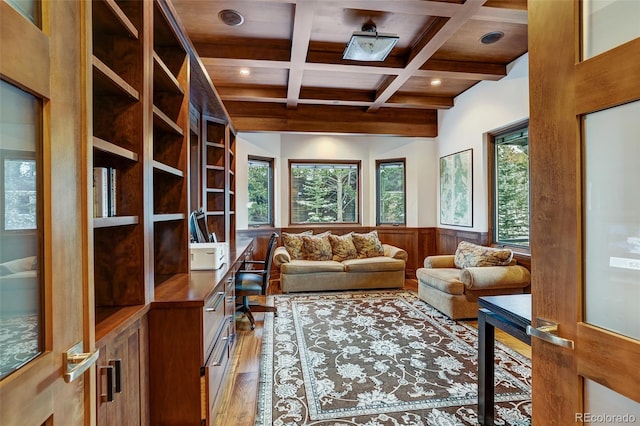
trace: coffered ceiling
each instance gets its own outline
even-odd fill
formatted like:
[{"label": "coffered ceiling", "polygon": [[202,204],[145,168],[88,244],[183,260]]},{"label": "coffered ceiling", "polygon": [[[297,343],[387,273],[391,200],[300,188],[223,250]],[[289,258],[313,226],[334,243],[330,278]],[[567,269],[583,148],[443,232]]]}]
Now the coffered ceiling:
[{"label": "coffered ceiling", "polygon": [[[452,108],[455,97],[482,80],[498,80],[506,75],[506,65],[527,51],[527,0],[346,0],[342,1],[324,0],[171,0],[178,18],[196,50],[237,130],[248,131],[365,133],[416,136],[437,136],[437,110]],[[400,39],[384,62],[364,62],[341,59],[352,32],[360,31],[366,21],[374,21],[378,32],[396,34]],[[230,27],[219,18],[220,10],[236,10],[243,18],[242,24]],[[500,32],[505,35],[494,44],[482,44],[480,38],[490,32]],[[248,70],[249,75],[241,75],[241,69]],[[432,84],[438,78],[440,85]]]}]

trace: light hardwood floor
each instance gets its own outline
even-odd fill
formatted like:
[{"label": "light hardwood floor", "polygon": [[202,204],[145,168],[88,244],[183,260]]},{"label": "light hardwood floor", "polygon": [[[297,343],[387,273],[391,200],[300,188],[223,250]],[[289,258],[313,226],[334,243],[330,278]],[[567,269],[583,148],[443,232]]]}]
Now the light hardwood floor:
[{"label": "light hardwood floor", "polygon": [[[243,316],[236,319],[237,339],[234,355],[227,379],[222,391],[221,399],[215,421],[215,426],[249,426],[254,425],[258,385],[263,329],[263,322],[264,314],[255,312],[256,326],[254,331],[250,330],[248,321]],[[516,351],[527,357],[531,358],[531,347],[500,330],[496,329],[496,339],[507,345]],[[417,280],[406,280],[405,289],[417,291]],[[270,294],[277,294],[279,289],[277,284],[270,286]],[[477,321],[466,321],[471,325],[477,328]]]}]

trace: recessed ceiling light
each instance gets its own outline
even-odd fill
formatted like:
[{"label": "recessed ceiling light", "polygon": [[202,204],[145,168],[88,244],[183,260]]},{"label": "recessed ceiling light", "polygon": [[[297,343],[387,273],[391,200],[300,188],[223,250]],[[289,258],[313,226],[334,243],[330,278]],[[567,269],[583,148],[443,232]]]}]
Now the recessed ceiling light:
[{"label": "recessed ceiling light", "polygon": [[441,79],[437,78],[432,78],[430,84],[433,86],[437,86],[441,85],[442,82]]},{"label": "recessed ceiling light", "polygon": [[230,9],[224,9],[219,12],[218,16],[220,20],[224,23],[229,26],[239,26],[244,22],[244,18],[238,11]]},{"label": "recessed ceiling light", "polygon": [[490,32],[484,35],[480,38],[480,42],[483,44],[492,44],[498,41],[504,37],[504,33],[499,31],[493,31],[495,32]]},{"label": "recessed ceiling light", "polygon": [[241,68],[239,72],[241,76],[249,76],[251,73],[251,71],[247,68]]}]

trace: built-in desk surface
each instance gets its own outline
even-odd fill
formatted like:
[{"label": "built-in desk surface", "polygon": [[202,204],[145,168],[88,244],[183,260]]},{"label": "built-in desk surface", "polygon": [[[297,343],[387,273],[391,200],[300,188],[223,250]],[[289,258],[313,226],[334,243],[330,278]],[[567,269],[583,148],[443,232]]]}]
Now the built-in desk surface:
[{"label": "built-in desk surface", "polygon": [[210,297],[215,288],[220,282],[237,263],[243,261],[246,254],[253,242],[252,238],[242,238],[230,243],[225,262],[222,267],[216,270],[198,270],[183,274],[177,274],[156,287],[152,304],[153,308],[158,308],[165,304],[171,304],[172,307],[177,307],[179,302],[182,306],[202,306],[205,300]]}]

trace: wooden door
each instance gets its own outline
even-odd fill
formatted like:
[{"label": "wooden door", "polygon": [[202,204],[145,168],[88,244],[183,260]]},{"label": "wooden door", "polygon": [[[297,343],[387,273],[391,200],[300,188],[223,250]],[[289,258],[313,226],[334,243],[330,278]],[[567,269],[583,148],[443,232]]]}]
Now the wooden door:
[{"label": "wooden door", "polygon": [[[84,112],[85,108],[83,85],[86,78],[83,68],[84,24],[85,2],[55,1],[0,1],[0,75],[3,87],[15,94],[30,99],[35,113],[28,119],[31,130],[24,132],[23,111],[18,111],[19,105],[3,101],[2,117],[19,118],[4,124],[2,141],[3,151],[22,152],[21,148],[3,149],[9,143],[19,147],[25,133],[33,137],[35,165],[35,225],[29,229],[13,230],[2,229],[3,257],[12,255],[13,248],[3,245],[8,239],[29,234],[37,241],[30,254],[37,259],[14,277],[30,276],[29,285],[34,284],[29,313],[35,315],[35,333],[39,336],[33,356],[4,376],[0,382],[0,425],[26,425],[51,424],[68,425],[91,424],[95,416],[94,392],[95,374],[92,367],[83,372],[68,370],[63,355],[76,345],[76,357],[70,365],[79,365],[83,353],[91,354],[93,347],[92,295],[87,285],[88,267],[88,227],[87,174],[85,168]],[[89,365],[94,358],[89,355],[80,368]],[[4,224],[9,213],[5,205],[2,210]],[[4,203],[7,188],[2,186]]]},{"label": "wooden door", "polygon": [[[640,155],[636,112],[640,107],[640,41],[637,23],[640,15],[636,2],[616,2],[564,1],[529,1],[530,119],[530,142],[532,209],[532,316],[558,323],[557,337],[574,343],[574,347],[561,347],[538,338],[532,338],[533,370],[533,423],[539,425],[560,425],[589,423],[612,424],[634,423],[640,419],[640,373],[636,366],[640,353],[638,303],[640,299],[637,288],[640,281],[640,257],[633,241],[640,236],[640,205],[637,178],[624,178],[626,172],[635,173]],[[614,41],[593,53],[589,46],[603,41],[601,29],[606,27],[606,36]],[[592,294],[593,276],[606,287],[595,301]],[[611,320],[625,315],[627,319],[612,327]],[[599,122],[597,132],[606,133],[594,138],[593,122]],[[601,114],[611,115],[613,119],[600,120]],[[624,303],[634,306],[625,313]],[[622,38],[609,37],[620,32]],[[622,247],[625,253],[614,253]]]}]

